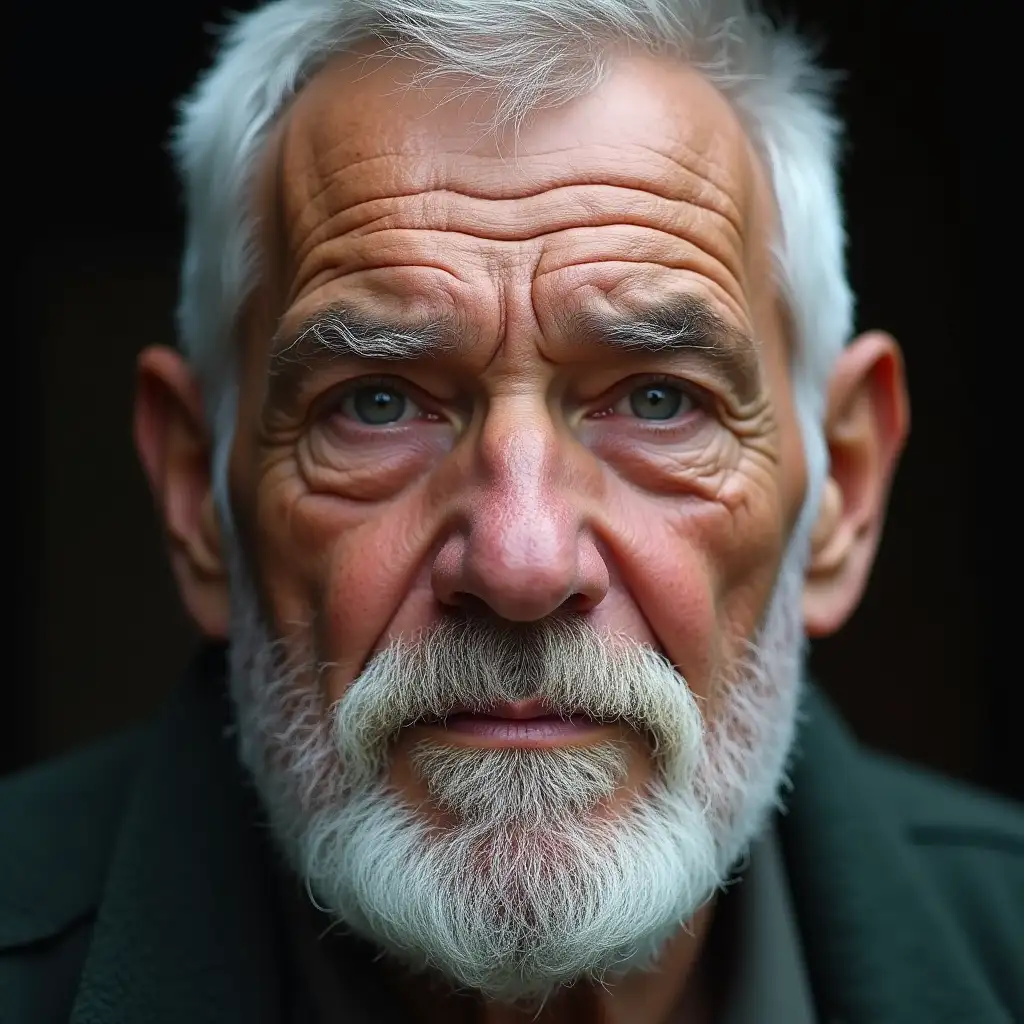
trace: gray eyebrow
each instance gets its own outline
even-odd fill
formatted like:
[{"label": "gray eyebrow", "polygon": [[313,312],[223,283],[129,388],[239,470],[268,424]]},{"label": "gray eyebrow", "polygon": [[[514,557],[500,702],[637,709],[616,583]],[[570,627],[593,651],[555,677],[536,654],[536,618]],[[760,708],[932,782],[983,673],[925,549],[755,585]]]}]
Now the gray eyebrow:
[{"label": "gray eyebrow", "polygon": [[590,311],[577,312],[568,317],[567,332],[582,344],[596,344],[622,352],[656,354],[677,353],[697,356],[729,378],[741,398],[755,397],[761,386],[761,365],[755,340],[720,316],[706,301],[695,297],[685,297],[661,306],[650,308],[638,314],[618,316]]},{"label": "gray eyebrow", "polygon": [[[598,345],[627,353],[654,354],[678,353],[698,356],[728,379],[741,399],[755,398],[761,387],[761,369],[756,343],[743,332],[726,321],[703,300],[696,297],[684,297],[633,315],[618,316],[590,311],[578,311],[566,317],[562,325],[567,335],[581,344]],[[454,325],[449,318],[404,325],[363,314],[341,304],[330,304],[312,315],[290,336],[275,336],[269,360],[271,401],[287,401],[294,397],[310,370],[343,357],[383,362],[412,360],[450,350],[456,336]]]},{"label": "gray eyebrow", "polygon": [[290,341],[276,338],[271,357],[273,364],[285,364],[322,354],[340,357],[386,360],[403,360],[419,358],[443,347],[444,324],[436,321],[419,326],[402,326],[358,313],[335,303],[320,310],[303,322]]},{"label": "gray eyebrow", "polygon": [[447,321],[438,319],[417,325],[403,325],[367,315],[340,304],[332,304],[317,311],[304,321],[295,332],[287,336],[278,335],[274,338],[269,359],[270,400],[286,402],[295,396],[308,374],[319,366],[346,358],[366,360],[397,361],[418,359],[447,349],[451,331]]}]

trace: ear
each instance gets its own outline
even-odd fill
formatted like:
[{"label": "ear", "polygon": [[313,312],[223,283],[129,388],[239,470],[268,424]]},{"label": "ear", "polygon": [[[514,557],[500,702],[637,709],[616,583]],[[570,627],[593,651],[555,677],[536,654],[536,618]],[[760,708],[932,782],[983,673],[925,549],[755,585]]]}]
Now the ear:
[{"label": "ear", "polygon": [[830,384],[825,429],[831,464],[812,541],[804,593],[804,617],[807,636],[822,637],[837,631],[854,612],[864,592],[879,542],[891,480],[909,430],[909,405],[902,358],[894,338],[880,331],[863,334],[846,347],[837,362]]},{"label": "ear", "polygon": [[200,385],[180,354],[166,347],[151,347],[143,351],[138,360],[134,418],[135,444],[162,519],[169,544],[172,566],[184,603],[200,630],[210,638],[225,639],[228,631],[229,613],[228,582],[223,560],[211,484],[211,442],[206,430]]}]

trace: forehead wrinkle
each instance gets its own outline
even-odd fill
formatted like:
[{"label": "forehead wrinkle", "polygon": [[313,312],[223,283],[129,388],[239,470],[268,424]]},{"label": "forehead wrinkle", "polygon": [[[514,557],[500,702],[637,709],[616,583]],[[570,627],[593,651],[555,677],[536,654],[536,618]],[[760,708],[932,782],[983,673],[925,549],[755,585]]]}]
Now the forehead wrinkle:
[{"label": "forehead wrinkle", "polygon": [[[368,199],[342,205],[344,211],[376,198],[396,198],[421,192],[451,189],[473,198],[526,198],[566,184],[607,184],[638,188],[663,198],[688,201],[719,213],[742,234],[741,198],[730,193],[741,189],[749,175],[730,173],[731,164],[751,158],[749,148],[737,143],[744,136],[741,128],[698,132],[699,138],[688,142],[678,131],[666,145],[636,140],[614,146],[597,140],[583,140],[572,146],[550,145],[510,158],[501,154],[466,153],[444,148],[444,139],[434,138],[430,147],[414,132],[398,142],[367,133],[358,122],[350,133],[329,110],[338,101],[335,93],[304,104],[302,95],[288,117],[288,132],[282,144],[293,153],[307,183],[310,168],[317,179],[311,190],[296,189],[302,197],[289,212],[301,224],[313,203],[321,207],[341,176],[345,188],[356,180]],[[381,182],[390,176],[374,174],[373,165],[391,160],[400,165],[384,188]],[[606,154],[595,169],[580,165]],[[367,156],[367,143],[386,147]],[[650,156],[669,167],[651,168]],[[712,151],[700,153],[700,142]]]},{"label": "forehead wrinkle", "polygon": [[[426,176],[437,170],[437,145],[445,142],[428,123],[439,117],[450,126],[444,132],[459,135],[447,155],[452,165],[461,166],[484,159],[496,159],[508,167],[510,158],[499,151],[494,155],[471,151],[496,144],[489,132],[472,132],[464,117],[454,118],[443,110],[449,101],[479,91],[485,103],[487,90],[474,90],[472,81],[435,82],[428,90],[413,88],[418,62],[405,56],[398,60],[369,43],[364,48],[329,60],[302,89],[288,114],[293,126],[302,125],[306,152],[319,167],[340,149],[348,149],[358,162],[369,145],[387,147],[381,151],[413,157],[434,156]],[[744,158],[745,131],[734,109],[703,76],[673,62],[673,69],[699,80],[695,101],[698,117],[680,117],[680,111],[667,102],[662,84],[650,77],[662,60],[620,54],[611,62],[615,69],[608,82],[572,102],[587,107],[602,102],[599,96],[619,78],[621,69],[636,80],[625,88],[625,104],[634,103],[655,85],[654,119],[668,120],[670,157],[678,165],[687,166],[725,194],[736,181],[728,169],[737,157]],[[537,156],[561,155],[571,149],[554,142],[546,123],[563,115],[541,108],[530,117],[541,122],[537,132],[532,124],[522,130],[530,145],[541,146],[522,157],[519,147],[525,140],[518,135],[513,163],[518,164]],[[382,105],[396,114],[391,122],[383,123],[369,115]],[[713,123],[703,116],[712,95],[714,107]],[[647,148],[649,141],[627,140],[623,144]],[[600,145],[600,140],[580,139],[580,147]],[[622,99],[614,100],[619,90],[613,92],[613,113],[622,106]],[[692,106],[684,101],[682,113],[686,114]],[[681,80],[685,92],[694,90]],[[406,82],[403,70],[413,75]]]},{"label": "forehead wrinkle", "polygon": [[[747,191],[746,187],[727,173],[720,161],[701,154],[691,145],[681,139],[675,139],[671,147],[663,151],[654,146],[642,146],[642,151],[663,159],[676,170],[676,187],[663,196],[667,199],[691,203],[709,211],[716,213],[729,222],[739,236],[743,237],[745,220],[744,210],[749,200],[744,194],[742,203],[734,193]],[[678,187],[683,184],[687,185],[696,184],[696,189]]]},{"label": "forehead wrinkle", "polygon": [[[374,118],[384,108],[379,86],[368,73],[355,78],[326,71],[304,88],[285,117],[288,136],[280,141],[286,166],[282,168],[280,211],[286,214],[289,254],[281,254],[293,273],[289,302],[320,287],[324,275],[379,268],[372,258],[382,240],[384,247],[379,267],[433,265],[431,259],[396,260],[398,244],[378,228],[402,216],[410,198],[429,190],[428,201],[411,205],[431,207],[443,193],[466,214],[458,198],[530,198],[566,183],[618,185],[682,202],[724,218],[714,232],[695,222],[669,232],[721,263],[723,242],[731,251],[721,267],[732,279],[725,291],[746,294],[748,282],[760,279],[745,266],[752,250],[749,206],[758,198],[748,193],[758,160],[735,113],[723,99],[706,118],[707,105],[698,100],[692,111],[684,91],[682,101],[666,101],[663,89],[654,90],[654,119],[665,131],[625,131],[622,141],[592,121],[584,123],[579,141],[566,146],[558,124],[561,113],[541,114],[555,119],[554,130],[525,128],[531,151],[514,155],[466,150],[464,127],[431,129],[433,110],[417,109],[417,96],[412,92],[410,118],[403,98],[387,100],[396,118]],[[350,239],[346,226],[362,221],[363,245]],[[434,245],[445,251],[445,237],[422,239],[426,255]],[[624,110],[644,94],[630,87]],[[638,254],[627,245],[616,259],[636,259]],[[658,256],[657,264],[673,268],[677,263]],[[476,256],[498,256],[498,246]],[[451,273],[450,259],[436,269]]]},{"label": "forehead wrinkle", "polygon": [[[367,132],[343,133],[347,119],[330,116],[331,105],[337,103],[337,89],[329,97],[322,92],[305,110],[292,110],[290,147],[297,156],[304,150],[309,162],[294,169],[305,172],[283,198],[288,207],[290,261],[307,288],[309,275],[307,261],[321,246],[341,243],[352,234],[368,238],[384,226],[409,219],[417,227],[426,214],[445,221],[462,219],[473,210],[462,207],[459,197],[478,202],[509,196],[528,200],[574,183],[632,188],[722,219],[718,230],[707,231],[693,224],[701,238],[688,239],[727,266],[738,283],[746,277],[744,251],[749,248],[743,214],[751,198],[742,194],[750,176],[747,168],[732,168],[737,158],[748,161],[750,148],[735,144],[743,130],[732,123],[722,132],[699,131],[695,141],[711,147],[707,156],[674,132],[670,142],[633,141],[624,147],[587,139],[579,146],[552,145],[511,161],[523,174],[494,173],[510,166],[508,157],[475,154],[456,163],[442,147],[433,153],[416,132],[395,147],[394,140]],[[351,156],[356,158],[341,171],[330,168],[332,160]],[[670,206],[665,220],[690,219],[683,208],[674,215]],[[387,145],[382,151],[368,156],[366,142]],[[539,225],[524,238],[547,234],[547,225]],[[618,222],[605,210],[604,223]],[[579,196],[585,221],[586,196]],[[322,110],[328,114],[321,119],[310,116]],[[470,232],[488,241],[486,232]],[[355,166],[361,173],[348,173]]]},{"label": "forehead wrinkle", "polygon": [[[352,189],[351,167],[358,165],[345,165],[343,176],[340,170],[327,170],[317,190],[303,201],[303,207],[289,212],[294,222],[291,241],[298,256],[326,238],[350,232],[365,233],[369,227],[392,219],[416,221],[435,210],[440,212],[443,200],[464,201],[471,208],[481,203],[494,204],[494,210],[510,210],[524,217],[545,198],[557,202],[560,192],[586,206],[589,188],[604,190],[596,195],[605,200],[619,193],[628,198],[630,193],[653,200],[661,200],[676,208],[693,207],[720,219],[741,240],[744,234],[744,220],[736,200],[703,169],[696,170],[652,149],[652,153],[676,169],[671,181],[664,169],[643,175],[622,168],[623,156],[620,151],[616,167],[579,168],[578,160],[545,175],[530,174],[528,182],[482,182],[480,174],[450,173],[432,175],[433,183],[422,181],[409,160],[400,170],[410,179],[404,188],[391,181],[388,188],[380,187],[376,178],[360,179],[362,196],[336,196],[337,208],[331,212],[330,193]],[[360,161],[370,166],[379,159],[401,159],[407,155],[396,152]],[[315,204],[324,216],[310,225],[309,208]],[[407,211],[405,200],[414,203]]]},{"label": "forehead wrinkle", "polygon": [[346,274],[383,267],[430,266],[459,277],[459,257],[475,262],[515,262],[517,247],[525,247],[524,258],[539,244],[544,248],[582,245],[581,254],[594,247],[610,250],[603,258],[645,262],[651,259],[667,267],[704,265],[701,272],[730,292],[734,286],[744,293],[747,274],[744,239],[735,235],[730,224],[716,214],[685,203],[672,210],[669,202],[638,193],[630,205],[619,198],[619,189],[599,187],[592,194],[583,189],[561,190],[573,196],[571,204],[561,194],[541,197],[537,210],[505,205],[507,201],[478,201],[452,204],[451,209],[435,211],[436,202],[415,203],[415,209],[377,210],[381,215],[361,228],[349,227],[348,232],[324,232],[328,236],[308,248],[294,269],[290,300],[329,273]]},{"label": "forehead wrinkle", "polygon": [[[349,175],[362,168],[360,179],[364,185],[371,182],[376,183],[379,179],[371,172],[366,174],[366,169],[377,163],[402,156],[400,152],[384,152],[346,164],[339,168],[321,170],[320,166],[315,166],[316,184],[313,190],[304,192],[301,197],[301,204],[285,202],[288,217],[293,221],[293,237],[301,231],[304,223],[311,219],[315,226],[307,235],[307,244],[312,237],[312,244],[316,244],[316,231],[331,231],[330,226],[334,220],[367,203],[399,199],[418,194],[422,189],[422,185],[410,183],[407,189],[382,188],[373,190],[376,194],[343,205],[330,213],[329,193],[339,187],[350,187],[350,181],[339,182],[340,177]],[[327,214],[326,219],[317,215],[322,211]]]}]

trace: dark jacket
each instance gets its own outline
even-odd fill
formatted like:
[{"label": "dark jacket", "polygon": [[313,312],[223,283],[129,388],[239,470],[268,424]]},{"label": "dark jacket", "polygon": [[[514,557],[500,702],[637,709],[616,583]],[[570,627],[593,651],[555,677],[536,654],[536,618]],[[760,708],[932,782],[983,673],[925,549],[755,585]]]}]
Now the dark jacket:
[{"label": "dark jacket", "polygon": [[[6,1024],[165,1024],[285,1022],[293,1000],[265,826],[233,755],[220,651],[209,650],[153,724],[0,783],[0,1020]],[[813,690],[807,698],[787,805],[778,827],[816,1001],[826,1024],[1007,1024],[1024,1022],[1024,815],[1017,807],[860,749],[824,699]],[[371,970],[348,966],[352,1021],[381,1021],[387,1000]]]}]

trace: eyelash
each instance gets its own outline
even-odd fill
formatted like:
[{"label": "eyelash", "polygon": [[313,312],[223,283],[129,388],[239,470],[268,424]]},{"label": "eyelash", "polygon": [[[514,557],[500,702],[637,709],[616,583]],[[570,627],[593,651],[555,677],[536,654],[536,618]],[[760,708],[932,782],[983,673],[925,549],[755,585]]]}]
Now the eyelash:
[{"label": "eyelash", "polygon": [[401,393],[427,415],[437,415],[430,407],[432,403],[424,399],[420,390],[411,383],[401,378],[382,375],[364,376],[348,380],[331,392],[324,402],[324,412],[329,416],[339,414],[344,400],[357,391],[368,388],[379,388],[391,390]]},{"label": "eyelash", "polygon": [[[357,390],[376,387],[389,388],[402,393],[419,408],[422,413],[433,418],[439,418],[440,414],[431,407],[434,403],[424,397],[417,387],[405,379],[386,375],[378,375],[354,378],[341,385],[324,401],[324,413],[329,416],[338,414],[345,399]],[[700,410],[707,411],[710,399],[702,388],[669,374],[650,373],[627,378],[608,393],[609,397],[601,401],[600,407],[590,418],[601,418],[611,415],[612,408],[635,389],[651,385],[665,385],[679,389]],[[659,429],[654,421],[647,425],[652,429]]]},{"label": "eyelash", "polygon": [[663,384],[678,389],[700,410],[706,410],[710,399],[704,390],[689,382],[668,374],[650,373],[628,378],[615,387],[610,393],[610,397],[606,402],[602,402],[602,409],[597,415],[605,415],[620,401],[636,389],[646,386]]}]

